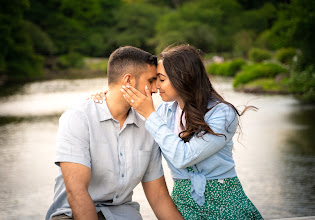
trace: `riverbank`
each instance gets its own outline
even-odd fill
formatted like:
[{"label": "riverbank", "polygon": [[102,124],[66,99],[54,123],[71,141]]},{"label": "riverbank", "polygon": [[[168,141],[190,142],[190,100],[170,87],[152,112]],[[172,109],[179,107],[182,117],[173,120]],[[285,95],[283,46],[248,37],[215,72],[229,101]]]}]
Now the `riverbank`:
[{"label": "riverbank", "polygon": [[15,85],[19,86],[23,84],[32,82],[52,80],[59,79],[83,79],[103,77],[107,77],[107,66],[108,58],[91,58],[87,57],[82,60],[82,66],[78,67],[61,68],[58,64],[57,58],[47,58],[44,65],[43,72],[42,76],[31,77],[11,78],[6,75],[0,76],[0,87],[16,87]]}]

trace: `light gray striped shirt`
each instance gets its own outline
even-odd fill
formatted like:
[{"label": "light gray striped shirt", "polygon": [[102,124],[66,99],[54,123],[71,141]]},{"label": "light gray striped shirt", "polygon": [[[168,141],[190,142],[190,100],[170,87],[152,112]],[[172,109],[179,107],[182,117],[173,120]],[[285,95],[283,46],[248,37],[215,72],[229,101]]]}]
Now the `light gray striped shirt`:
[{"label": "light gray striped shirt", "polygon": [[[91,178],[89,188],[89,192],[97,210],[102,212],[107,220],[134,219],[142,219],[139,210],[139,204],[132,201],[133,190],[141,181],[146,182],[160,178],[163,174],[161,159],[161,155],[159,147],[150,134],[145,128],[145,122],[143,118],[131,108],[122,128],[120,130],[120,123],[113,118],[107,106],[106,101],[102,104],[96,104],[91,99],[66,111],[61,117],[59,121],[59,126],[56,143],[56,164],[59,165],[59,162],[69,162],[78,163],[91,168]],[[54,201],[47,213],[46,220],[53,216],[63,214],[73,216],[66,195],[66,191],[63,177],[59,166],[59,174],[56,179]],[[107,202],[112,199],[112,203]]]}]

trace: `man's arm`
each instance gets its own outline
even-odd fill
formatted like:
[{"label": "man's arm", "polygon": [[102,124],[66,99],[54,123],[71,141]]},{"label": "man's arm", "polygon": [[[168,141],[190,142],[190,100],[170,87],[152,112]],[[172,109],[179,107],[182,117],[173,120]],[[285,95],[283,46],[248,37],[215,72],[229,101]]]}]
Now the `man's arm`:
[{"label": "man's arm", "polygon": [[175,220],[179,219],[182,220],[183,218],[180,213],[179,213],[168,192],[164,176],[161,177],[155,180],[147,182],[142,182],[142,185],[146,196],[149,203],[158,219],[163,220],[168,220],[170,219]]},{"label": "man's arm", "polygon": [[91,198],[89,194],[88,189],[91,173],[89,168],[83,165],[75,163],[67,162],[61,162],[60,165],[65,183],[66,186],[67,198],[73,214],[73,218],[76,220],[96,220],[98,219],[94,203]]}]

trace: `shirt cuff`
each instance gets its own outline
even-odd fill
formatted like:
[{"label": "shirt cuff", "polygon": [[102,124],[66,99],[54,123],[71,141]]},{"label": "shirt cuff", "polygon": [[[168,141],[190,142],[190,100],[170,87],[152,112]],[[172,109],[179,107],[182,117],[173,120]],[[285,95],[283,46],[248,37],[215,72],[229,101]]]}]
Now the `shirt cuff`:
[{"label": "shirt cuff", "polygon": [[56,156],[55,163],[56,165],[60,166],[60,162],[68,162],[80,164],[85,166],[91,169],[91,165],[90,161],[87,160],[87,159],[80,157],[76,157],[72,155],[73,156],[61,155],[60,156]]},{"label": "shirt cuff", "polygon": [[144,176],[142,180],[142,182],[149,182],[157,179],[163,176],[164,174],[162,166],[161,166],[159,171],[154,173],[150,173],[150,174]]},{"label": "shirt cuff", "polygon": [[165,124],[165,123],[159,114],[155,111],[147,118],[147,120],[145,122],[145,127],[151,134],[154,137],[156,133],[163,124]]}]

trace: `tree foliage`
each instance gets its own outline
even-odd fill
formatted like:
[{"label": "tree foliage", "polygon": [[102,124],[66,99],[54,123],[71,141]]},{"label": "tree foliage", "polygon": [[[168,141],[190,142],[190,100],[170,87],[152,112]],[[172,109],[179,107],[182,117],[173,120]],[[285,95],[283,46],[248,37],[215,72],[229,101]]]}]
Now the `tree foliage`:
[{"label": "tree foliage", "polygon": [[[296,66],[300,67],[300,72],[313,63],[315,47],[313,41],[315,33],[315,1],[301,0],[189,0],[50,0],[2,0],[0,4],[0,38],[1,42],[0,61],[0,75],[6,75],[10,78],[25,78],[38,77],[42,72],[43,57],[54,56],[60,56],[60,60],[72,65],[75,57],[89,56],[94,57],[108,57],[112,51],[121,46],[128,45],[136,46],[153,53],[158,53],[168,45],[176,43],[189,43],[206,53],[231,53],[240,55],[246,58],[248,53],[253,47],[275,51],[282,48],[296,48],[300,55]],[[282,56],[286,55],[282,51]]]},{"label": "tree foliage", "polygon": [[[33,48],[33,45],[31,40],[24,25],[23,17],[23,13],[26,8],[29,7],[29,2],[26,0],[5,0],[0,2],[0,8],[1,11],[0,16],[0,40],[1,44],[0,53],[0,74],[6,76],[10,79],[20,80],[27,78],[37,77],[42,75],[42,57],[36,54]],[[12,73],[14,74],[7,74]]]}]

